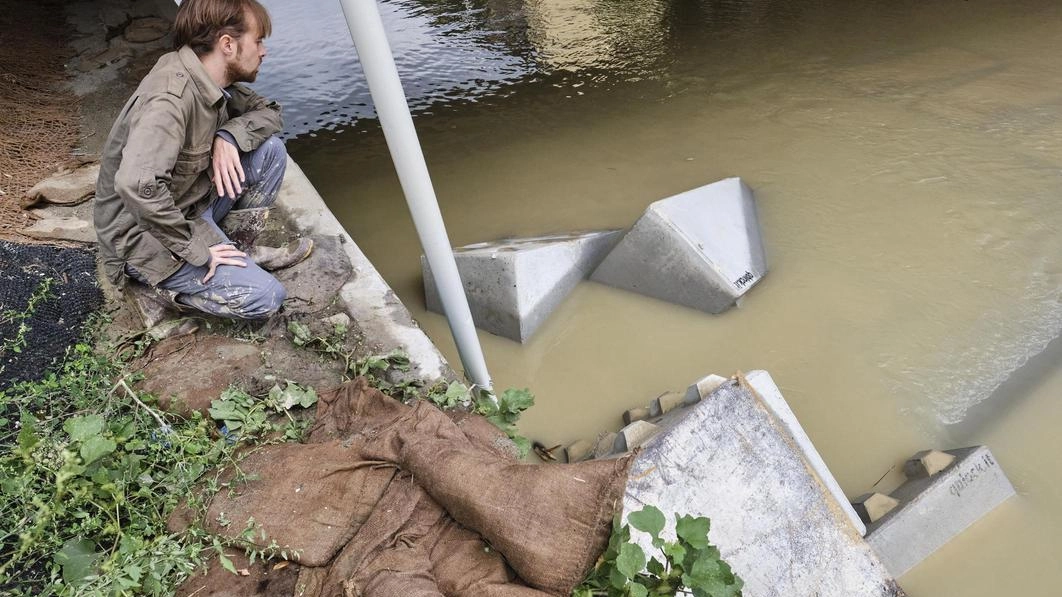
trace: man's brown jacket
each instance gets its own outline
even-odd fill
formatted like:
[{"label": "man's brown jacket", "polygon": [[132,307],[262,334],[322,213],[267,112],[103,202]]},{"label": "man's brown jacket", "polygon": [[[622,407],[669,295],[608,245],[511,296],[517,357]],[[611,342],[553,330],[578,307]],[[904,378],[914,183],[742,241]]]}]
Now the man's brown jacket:
[{"label": "man's brown jacket", "polygon": [[212,196],[209,176],[212,145],[217,130],[230,132],[242,152],[252,151],[282,128],[280,107],[238,84],[227,88],[228,98],[210,78],[195,53],[187,46],[162,56],[125,105],[111,131],[102,152],[101,168],[96,190],[94,217],[101,258],[108,278],[117,285],[125,284],[124,263],[129,264],[155,285],[176,272],[184,261],[197,266],[208,264],[210,246],[224,240],[199,217],[208,206]]}]

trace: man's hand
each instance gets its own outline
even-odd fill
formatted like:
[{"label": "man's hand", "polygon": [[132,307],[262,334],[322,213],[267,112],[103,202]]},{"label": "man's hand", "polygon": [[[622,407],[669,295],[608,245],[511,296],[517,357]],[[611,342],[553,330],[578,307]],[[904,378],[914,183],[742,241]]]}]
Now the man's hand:
[{"label": "man's hand", "polygon": [[237,197],[242,191],[242,184],[246,177],[240,159],[238,149],[220,136],[215,136],[213,143],[213,179],[218,195],[233,198]]},{"label": "man's hand", "polygon": [[202,281],[205,284],[214,276],[216,268],[220,265],[232,265],[242,267],[246,267],[246,261],[240,258],[246,258],[246,253],[240,251],[230,244],[220,244],[209,247],[210,254],[209,269]]}]

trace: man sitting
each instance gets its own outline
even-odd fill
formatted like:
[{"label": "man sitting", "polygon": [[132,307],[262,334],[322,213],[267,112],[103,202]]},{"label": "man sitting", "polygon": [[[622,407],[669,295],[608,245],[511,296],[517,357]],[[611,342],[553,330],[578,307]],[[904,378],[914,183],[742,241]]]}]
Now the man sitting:
[{"label": "man sitting", "polygon": [[147,328],[166,318],[165,309],[195,310],[226,318],[263,319],[277,312],[286,296],[285,288],[264,269],[280,269],[304,259],[313,248],[308,238],[294,241],[283,248],[237,247],[217,225],[223,218],[262,221],[259,214],[275,201],[287,166],[284,145],[275,135],[282,129],[280,106],[237,83],[254,81],[266,51],[263,40],[272,30],[267,10],[255,0],[183,0],[174,23],[176,51],[163,55],[121,110],[104,146],[96,192],[94,220],[106,275],[114,284],[132,291]]}]

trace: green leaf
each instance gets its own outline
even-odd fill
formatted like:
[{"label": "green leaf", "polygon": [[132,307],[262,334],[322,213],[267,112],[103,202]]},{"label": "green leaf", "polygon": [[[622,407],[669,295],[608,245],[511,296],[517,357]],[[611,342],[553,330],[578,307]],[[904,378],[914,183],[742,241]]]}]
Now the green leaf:
[{"label": "green leaf", "polygon": [[702,554],[693,564],[689,572],[693,576],[706,578],[718,576],[722,571],[719,560],[709,554]]},{"label": "green leaf", "polygon": [[622,573],[617,567],[611,567],[609,570],[609,582],[610,586],[619,589],[624,589],[629,583],[629,578]]},{"label": "green leaf", "polygon": [[665,518],[662,512],[654,506],[647,505],[640,510],[632,513],[628,517],[628,523],[634,528],[647,533],[655,539],[659,538],[659,533],[663,530],[665,523]]},{"label": "green leaf", "polygon": [[529,454],[531,447],[531,441],[525,437],[517,435],[510,435],[511,439],[516,446],[520,458],[524,458]]},{"label": "green leaf", "polygon": [[100,554],[95,551],[95,545],[87,539],[70,539],[63,546],[61,550],[54,555],[53,561],[61,567],[64,582],[74,587],[84,583],[85,579],[95,573],[95,566]]},{"label": "green leaf", "polygon": [[649,573],[655,575],[659,577],[663,577],[666,571],[664,564],[654,557],[650,559],[648,563],[646,568]]},{"label": "green leaf", "polygon": [[686,550],[680,543],[666,543],[662,549],[665,556],[674,563],[681,564],[684,560],[687,554]]},{"label": "green leaf", "polygon": [[21,417],[21,429],[18,435],[19,452],[25,455],[29,455],[30,451],[39,443],[40,439],[36,433],[37,427],[37,419],[28,413],[23,413]]},{"label": "green leaf", "polygon": [[616,559],[616,569],[628,579],[634,578],[646,566],[646,557],[643,550],[639,545],[632,543],[625,543],[620,547],[619,554]]},{"label": "green leaf", "polygon": [[270,400],[282,410],[288,410],[297,405],[303,408],[308,408],[317,402],[318,396],[313,388],[303,388],[291,381],[287,381],[283,389],[278,385],[274,385],[269,394]]},{"label": "green leaf", "polygon": [[219,551],[218,554],[219,563],[221,564],[223,568],[233,574],[237,574],[236,568],[231,560],[223,553]]},{"label": "green leaf", "polygon": [[518,390],[509,388],[505,390],[500,397],[499,402],[503,411],[512,414],[517,414],[529,408],[534,405],[534,396],[527,388]]},{"label": "green leaf", "polygon": [[704,517],[695,517],[686,515],[676,517],[676,535],[691,546],[698,549],[704,549],[709,545],[707,537],[710,527],[710,522],[708,518]]},{"label": "green leaf", "polygon": [[640,584],[636,583],[632,583],[628,589],[628,595],[631,597],[648,597],[648,589],[644,586]]},{"label": "green leaf", "polygon": [[117,447],[116,443],[112,440],[101,436],[94,436],[87,439],[83,444],[80,451],[81,456],[85,465],[91,464],[100,458],[113,452]]},{"label": "green leaf", "polygon": [[313,334],[307,325],[293,321],[288,322],[288,331],[293,335],[293,343],[297,346],[302,346],[307,344],[313,340]]},{"label": "green leaf", "polygon": [[101,416],[97,415],[87,415],[85,416],[72,417],[65,422],[63,427],[73,441],[81,441],[100,434],[104,428],[105,422]]}]

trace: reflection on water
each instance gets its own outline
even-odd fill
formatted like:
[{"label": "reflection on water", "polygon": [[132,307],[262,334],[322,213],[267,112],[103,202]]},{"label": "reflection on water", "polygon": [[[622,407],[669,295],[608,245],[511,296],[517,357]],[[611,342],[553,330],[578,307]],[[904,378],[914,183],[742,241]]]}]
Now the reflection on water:
[{"label": "reflection on water", "polygon": [[[590,283],[582,284],[526,346],[481,333],[488,363],[499,387],[531,387],[539,401],[522,422],[524,432],[551,445],[619,426],[619,413],[710,372],[768,368],[848,494],[862,494],[897,461],[919,449],[988,443],[1023,494],[902,580],[912,596],[1051,595],[1062,574],[1032,554],[1053,553],[1062,524],[1056,498],[1062,493],[1051,424],[1057,421],[1058,362],[1037,368],[1046,382],[1001,385],[1062,331],[1062,211],[1057,207],[1062,172],[1062,7],[1047,0],[845,2],[841,0],[557,0],[434,2],[405,0],[382,4],[452,241],[458,245],[510,236],[629,226],[656,199],[730,176],[742,176],[755,191],[772,271],[739,308],[715,317]],[[360,245],[453,362],[457,359],[444,320],[423,310],[418,243],[338,11],[331,2],[301,4],[298,10],[276,3],[277,24],[260,90],[280,98],[289,114],[290,150]],[[965,425],[971,408],[995,424]],[[310,16],[334,10],[331,21]]]}]

